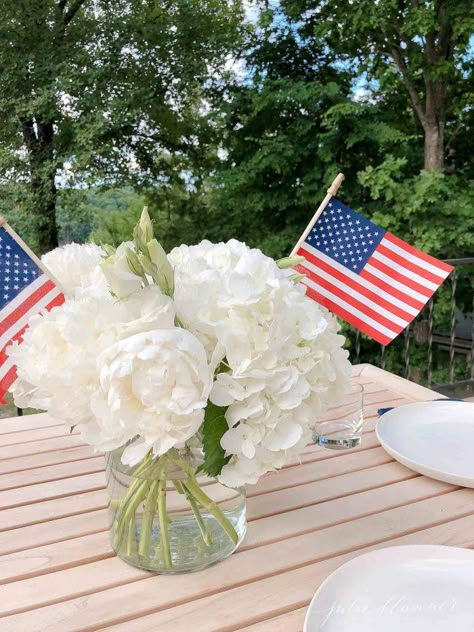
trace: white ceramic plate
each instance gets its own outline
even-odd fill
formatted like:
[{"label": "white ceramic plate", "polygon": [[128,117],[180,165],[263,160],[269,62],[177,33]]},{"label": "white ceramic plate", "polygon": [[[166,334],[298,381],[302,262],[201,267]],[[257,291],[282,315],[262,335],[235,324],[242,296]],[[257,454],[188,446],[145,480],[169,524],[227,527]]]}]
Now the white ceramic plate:
[{"label": "white ceramic plate", "polygon": [[474,487],[474,403],[451,401],[432,401],[434,402],[414,403],[398,407],[384,414],[377,422],[376,433],[381,444],[388,453],[401,463],[417,472],[442,481],[467,487]]},{"label": "white ceramic plate", "polygon": [[474,551],[452,547],[420,545],[385,548],[362,555],[341,566],[324,581],[312,600],[306,616],[303,632],[472,632],[474,628]]}]

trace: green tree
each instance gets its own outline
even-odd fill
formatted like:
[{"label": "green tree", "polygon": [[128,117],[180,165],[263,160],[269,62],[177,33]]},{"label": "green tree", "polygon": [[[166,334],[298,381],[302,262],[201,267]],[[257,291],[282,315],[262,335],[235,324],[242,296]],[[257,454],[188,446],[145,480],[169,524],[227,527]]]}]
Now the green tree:
[{"label": "green tree", "polygon": [[417,133],[403,96],[397,90],[387,91],[383,100],[356,101],[353,97],[354,70],[338,62],[337,50],[329,50],[321,39],[302,37],[303,19],[293,20],[280,7],[262,13],[260,26],[247,58],[248,80],[229,87],[224,108],[223,144],[227,153],[219,163],[210,196],[210,205],[216,214],[212,225],[223,231],[224,236],[236,236],[261,247],[271,256],[283,256],[290,251],[303,230],[327,187],[338,171],[345,173],[344,198],[357,208],[369,203],[368,190],[357,174],[367,166],[377,167],[388,154],[399,160],[409,155],[407,168],[415,168],[421,154],[416,147]]},{"label": "green tree", "polygon": [[169,155],[199,151],[199,109],[202,105],[202,85],[212,82],[238,38],[242,20],[240,0],[117,0],[112,3],[107,0],[4,0],[0,33],[0,181],[12,208],[26,216],[36,235],[40,252],[50,249],[58,243],[56,213],[59,182],[73,184],[83,179],[103,183],[132,178],[157,183],[169,173]]},{"label": "green tree", "polygon": [[439,171],[444,167],[447,148],[460,130],[459,121],[466,116],[472,121],[472,93],[467,95],[465,81],[472,72],[474,59],[470,39],[474,31],[474,3],[455,0],[356,0],[282,0],[288,17],[298,22],[299,33],[306,43],[324,41],[341,59],[351,63],[356,62],[358,72],[365,71],[376,82],[378,95],[396,85],[405,92],[412,111],[424,137],[424,170]]}]

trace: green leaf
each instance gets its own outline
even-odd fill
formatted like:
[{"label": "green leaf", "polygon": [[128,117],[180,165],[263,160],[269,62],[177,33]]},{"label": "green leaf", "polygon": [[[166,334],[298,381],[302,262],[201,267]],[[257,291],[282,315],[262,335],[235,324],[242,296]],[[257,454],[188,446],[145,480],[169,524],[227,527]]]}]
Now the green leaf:
[{"label": "green leaf", "polygon": [[225,418],[225,413],[228,407],[220,407],[209,402],[206,408],[204,420],[202,427],[202,435],[204,454],[204,461],[197,471],[206,473],[210,476],[215,477],[219,475],[224,465],[229,461],[230,457],[225,455],[225,452],[220,443],[222,437],[229,428],[228,424]]}]

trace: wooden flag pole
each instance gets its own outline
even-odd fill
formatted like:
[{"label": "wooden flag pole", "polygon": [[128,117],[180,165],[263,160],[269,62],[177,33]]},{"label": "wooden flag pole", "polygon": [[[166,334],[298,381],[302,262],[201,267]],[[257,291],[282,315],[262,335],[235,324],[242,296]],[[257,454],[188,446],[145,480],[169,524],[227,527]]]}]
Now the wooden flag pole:
[{"label": "wooden flag pole", "polygon": [[300,238],[292,251],[290,256],[295,255],[301,245],[305,240],[311,230],[313,226],[319,218],[323,211],[326,207],[331,197],[335,196],[344,179],[343,173],[339,173],[336,177],[327,191],[327,194],[320,205]]},{"label": "wooden flag pole", "polygon": [[43,263],[37,256],[21,238],[10,226],[7,220],[4,216],[0,214],[0,227],[3,227],[7,233],[11,236],[36,264],[54,283],[61,292],[64,293],[63,289],[61,285],[51,272]]}]

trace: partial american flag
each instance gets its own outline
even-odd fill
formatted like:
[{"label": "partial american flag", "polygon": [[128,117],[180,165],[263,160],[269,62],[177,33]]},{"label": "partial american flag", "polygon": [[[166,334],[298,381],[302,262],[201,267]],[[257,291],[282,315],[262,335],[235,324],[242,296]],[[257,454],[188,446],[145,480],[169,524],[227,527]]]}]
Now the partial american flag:
[{"label": "partial american flag", "polygon": [[296,267],[307,276],[302,281],[307,287],[307,295],[377,341],[385,345],[392,341],[416,316],[452,270],[451,266],[434,258],[411,246],[357,213],[332,197],[295,253],[305,258],[305,262]]},{"label": "partial american flag", "polygon": [[3,400],[4,395],[16,378],[16,367],[6,353],[7,347],[14,341],[21,341],[24,332],[30,317],[44,310],[49,310],[64,302],[64,297],[57,285],[47,276],[23,247],[13,236],[14,232],[2,225],[0,229],[0,381],[0,400]]}]

